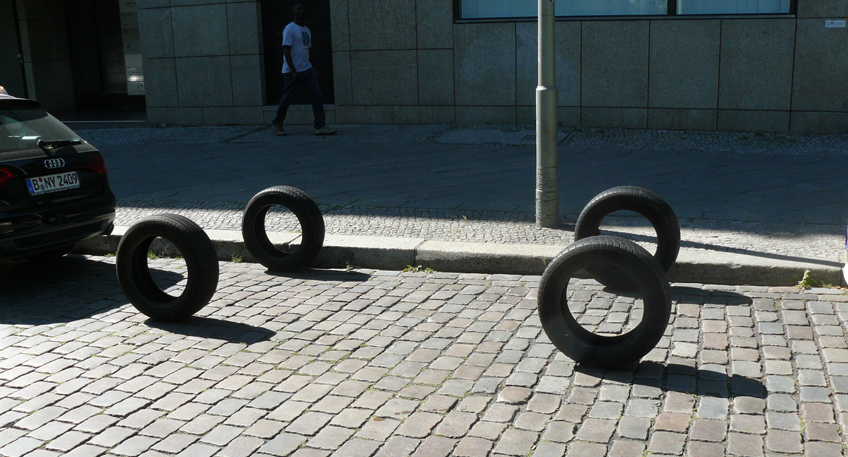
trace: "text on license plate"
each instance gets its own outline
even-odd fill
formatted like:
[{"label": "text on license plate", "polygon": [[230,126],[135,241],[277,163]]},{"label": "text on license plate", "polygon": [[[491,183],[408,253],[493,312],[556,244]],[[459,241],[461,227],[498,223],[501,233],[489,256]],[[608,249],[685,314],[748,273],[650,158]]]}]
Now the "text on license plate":
[{"label": "text on license plate", "polygon": [[59,174],[46,176],[35,178],[27,178],[26,181],[30,195],[37,195],[66,190],[80,187],[79,178],[76,172],[70,172]]}]

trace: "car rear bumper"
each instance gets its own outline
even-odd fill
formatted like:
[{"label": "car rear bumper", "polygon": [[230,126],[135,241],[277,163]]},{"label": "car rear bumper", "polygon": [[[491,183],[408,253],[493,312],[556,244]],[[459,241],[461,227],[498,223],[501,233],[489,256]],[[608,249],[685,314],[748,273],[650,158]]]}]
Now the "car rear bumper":
[{"label": "car rear bumper", "polygon": [[59,247],[72,244],[84,239],[112,232],[115,215],[115,196],[109,192],[104,195],[82,199],[74,202],[64,202],[52,208],[38,208],[30,212],[11,215],[0,213],[0,260],[29,255]]}]

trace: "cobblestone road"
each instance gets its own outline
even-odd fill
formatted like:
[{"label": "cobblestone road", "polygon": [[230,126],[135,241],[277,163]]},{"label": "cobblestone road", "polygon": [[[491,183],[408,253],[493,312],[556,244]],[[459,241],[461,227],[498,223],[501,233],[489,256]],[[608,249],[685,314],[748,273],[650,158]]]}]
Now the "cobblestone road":
[{"label": "cobblestone road", "polygon": [[[673,284],[674,318],[658,348],[632,369],[602,372],[578,368],[552,346],[541,329],[535,304],[539,277],[329,269],[276,277],[257,264],[222,263],[218,292],[211,303],[186,325],[149,322],[125,301],[114,274],[114,258],[72,256],[49,268],[21,265],[1,268],[0,282],[0,455],[7,456],[244,456],[497,456],[641,456],[646,453],[680,455],[803,455],[821,457],[843,455],[848,414],[848,296],[837,290]],[[164,280],[176,285],[181,278],[178,260],[158,259],[150,263]],[[575,290],[575,302],[615,297],[586,281]]]}]

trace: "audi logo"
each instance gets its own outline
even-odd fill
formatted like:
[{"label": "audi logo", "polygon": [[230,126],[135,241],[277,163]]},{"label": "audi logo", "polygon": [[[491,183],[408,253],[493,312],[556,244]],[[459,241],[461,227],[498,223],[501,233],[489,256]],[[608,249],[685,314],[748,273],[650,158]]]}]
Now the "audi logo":
[{"label": "audi logo", "polygon": [[59,158],[57,159],[51,159],[45,160],[44,164],[47,169],[54,169],[61,168],[65,166],[65,162],[63,159]]}]

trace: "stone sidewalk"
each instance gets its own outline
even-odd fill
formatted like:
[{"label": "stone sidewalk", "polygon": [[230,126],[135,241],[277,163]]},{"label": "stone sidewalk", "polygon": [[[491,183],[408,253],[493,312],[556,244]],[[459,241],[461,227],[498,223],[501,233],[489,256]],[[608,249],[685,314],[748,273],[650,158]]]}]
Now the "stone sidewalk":
[{"label": "stone sidewalk", "polygon": [[[314,270],[292,275],[269,275],[257,264],[222,262],[218,292],[211,303],[187,324],[162,324],[149,321],[128,304],[117,283],[113,257],[69,256],[52,267],[19,265],[0,269],[0,455],[5,456],[342,456],[603,456],[684,455],[702,457],[727,455],[828,457],[844,455],[848,410],[848,296],[840,290],[673,284],[674,318],[659,346],[637,365],[617,371],[584,370],[556,351],[540,327],[535,300],[540,277],[366,270]],[[590,282],[580,282],[570,301],[597,310],[635,301],[609,294]],[[176,259],[150,260],[161,284],[179,289],[184,266]]]},{"label": "stone sidewalk", "polygon": [[[81,135],[104,152],[112,186],[119,200],[117,224],[127,226],[146,215],[165,212],[185,214],[207,230],[239,231],[245,205],[259,190],[276,185],[289,185],[306,191],[324,211],[328,235],[363,237],[363,243],[339,246],[352,253],[369,244],[368,238],[402,238],[418,242],[459,242],[473,245],[463,249],[481,258],[498,256],[487,249],[515,245],[524,250],[551,247],[552,255],[535,259],[535,275],[553,255],[573,241],[573,228],[580,210],[596,194],[613,186],[636,185],[651,189],[667,200],[679,219],[682,232],[680,268],[670,275],[680,281],[746,284],[795,284],[808,268],[822,281],[839,285],[844,261],[848,192],[848,135],[798,135],[604,129],[563,129],[559,148],[560,226],[552,229],[537,228],[534,223],[535,153],[533,126],[339,126],[339,134],[330,138],[311,135],[307,126],[293,126],[286,137],[274,137],[267,126],[145,128],[80,130]],[[609,233],[625,234],[649,247],[653,231],[637,216],[623,214],[604,220]],[[350,263],[362,267],[392,269],[394,264]],[[272,223],[268,230],[293,231],[298,227]],[[459,264],[449,254],[434,269]],[[707,275],[704,268],[718,269],[720,274]],[[482,271],[504,273],[502,266]]]}]

